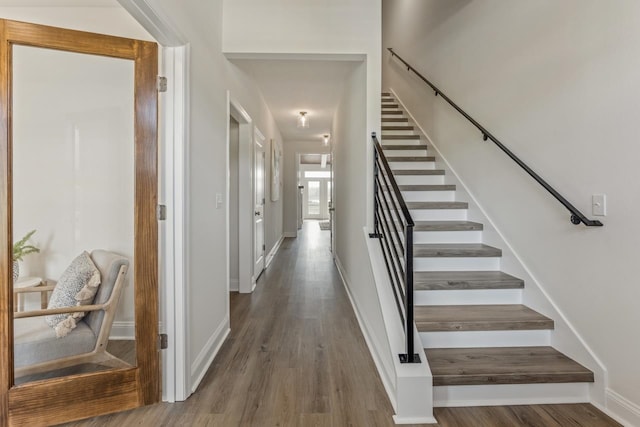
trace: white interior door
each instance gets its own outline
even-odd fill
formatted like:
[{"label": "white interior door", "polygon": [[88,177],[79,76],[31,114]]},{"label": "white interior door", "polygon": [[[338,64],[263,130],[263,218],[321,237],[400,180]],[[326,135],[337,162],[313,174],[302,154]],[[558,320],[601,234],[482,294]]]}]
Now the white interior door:
[{"label": "white interior door", "polygon": [[265,155],[263,143],[265,139],[256,137],[254,148],[254,175],[255,179],[254,188],[254,281],[264,271],[265,260],[264,223],[265,186]]}]

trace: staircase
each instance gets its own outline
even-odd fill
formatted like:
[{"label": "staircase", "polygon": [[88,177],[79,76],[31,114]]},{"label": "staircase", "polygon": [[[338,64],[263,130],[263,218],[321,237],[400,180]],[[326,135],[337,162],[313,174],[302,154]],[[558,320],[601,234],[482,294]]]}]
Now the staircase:
[{"label": "staircase", "polygon": [[482,243],[483,224],[467,220],[468,203],[457,200],[456,185],[446,184],[445,170],[436,169],[436,162],[425,142],[390,93],[382,93],[382,147],[414,221],[414,275],[415,321],[433,376],[434,406],[460,405],[460,401],[470,404],[498,404],[506,402],[537,403],[545,401],[580,401],[586,394],[585,390],[595,379],[591,371],[550,346],[554,321],[522,304],[524,284],[521,279],[500,271],[502,250]]}]

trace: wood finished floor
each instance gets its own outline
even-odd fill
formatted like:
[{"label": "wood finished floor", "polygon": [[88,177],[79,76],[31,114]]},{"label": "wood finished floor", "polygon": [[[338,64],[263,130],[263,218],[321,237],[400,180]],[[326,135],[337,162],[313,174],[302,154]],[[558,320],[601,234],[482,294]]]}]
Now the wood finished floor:
[{"label": "wood finished floor", "polygon": [[[329,231],[320,231],[316,222],[306,222],[303,231],[297,239],[285,239],[274,261],[260,278],[255,293],[248,295],[235,293],[231,295],[231,333],[196,392],[187,401],[173,404],[163,403],[135,410],[74,423],[66,426],[292,426],[354,426],[358,427],[393,426],[392,410],[329,252]],[[590,405],[540,405],[503,407],[439,409],[435,412],[441,426],[451,427],[514,426],[558,427],[579,426],[599,427],[618,425]]]}]

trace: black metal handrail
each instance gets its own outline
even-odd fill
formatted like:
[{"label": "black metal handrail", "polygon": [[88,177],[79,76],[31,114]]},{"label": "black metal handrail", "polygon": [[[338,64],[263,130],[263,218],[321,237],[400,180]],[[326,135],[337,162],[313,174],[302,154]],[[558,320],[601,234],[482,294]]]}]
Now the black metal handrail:
[{"label": "black metal handrail", "polygon": [[374,132],[372,137],[374,148],[374,233],[369,236],[380,239],[383,256],[394,294],[395,300],[405,333],[406,353],[399,355],[400,361],[404,363],[420,363],[420,357],[415,353],[414,332],[413,273],[413,235],[414,223],[382,148]]},{"label": "black metal handrail", "polygon": [[448,97],[437,87],[414,68],[395,52],[392,48],[388,48],[392,55],[398,58],[407,68],[407,70],[411,71],[434,90],[435,96],[439,95],[478,129],[483,135],[485,141],[489,139],[497,145],[500,149],[523,169],[565,207],[571,214],[570,221],[576,225],[582,223],[587,226],[604,226],[600,221],[589,219],[583,214],[566,199],[503,144],[484,127],[481,125]]}]

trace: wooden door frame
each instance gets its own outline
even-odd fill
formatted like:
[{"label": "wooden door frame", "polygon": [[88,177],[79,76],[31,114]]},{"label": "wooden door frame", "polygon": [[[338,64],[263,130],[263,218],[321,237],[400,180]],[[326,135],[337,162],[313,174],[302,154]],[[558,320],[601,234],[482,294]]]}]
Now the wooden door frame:
[{"label": "wooden door frame", "polygon": [[[135,236],[134,257],[135,309],[137,367],[76,375],[14,386],[13,345],[0,346],[0,425],[48,425],[132,408],[158,402],[160,397],[160,370],[157,344],[158,328],[158,229],[156,217],[158,181],[157,140],[157,100],[158,48],[156,43],[4,20],[0,20],[0,171],[0,203],[0,234],[0,342],[13,344],[13,301],[12,278],[10,270],[12,251],[12,175],[11,96],[12,45],[22,45],[131,60],[135,63],[135,201],[134,224]],[[75,400],[66,397],[76,395],[81,398]]]}]

